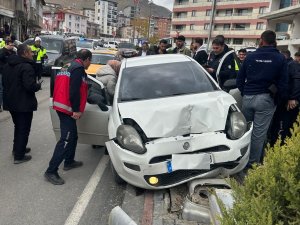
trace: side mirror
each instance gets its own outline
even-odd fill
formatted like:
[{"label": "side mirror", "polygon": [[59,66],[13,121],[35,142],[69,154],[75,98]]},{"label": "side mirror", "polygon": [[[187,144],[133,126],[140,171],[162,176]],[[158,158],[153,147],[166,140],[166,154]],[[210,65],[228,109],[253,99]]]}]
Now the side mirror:
[{"label": "side mirror", "polygon": [[228,92],[233,89],[237,88],[236,81],[236,79],[229,79],[228,81],[227,79],[224,83],[222,88],[227,92]]}]

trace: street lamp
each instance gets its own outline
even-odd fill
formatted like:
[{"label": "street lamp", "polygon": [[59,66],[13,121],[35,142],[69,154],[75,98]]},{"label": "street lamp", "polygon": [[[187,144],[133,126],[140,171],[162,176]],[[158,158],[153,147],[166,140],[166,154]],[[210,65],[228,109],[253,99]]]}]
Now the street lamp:
[{"label": "street lamp", "polygon": [[151,18],[152,14],[151,16],[152,12],[152,8],[153,0],[148,0],[148,5],[150,6],[149,9],[150,10],[149,14],[148,23],[149,24],[148,31],[148,42],[150,38],[151,21]]}]

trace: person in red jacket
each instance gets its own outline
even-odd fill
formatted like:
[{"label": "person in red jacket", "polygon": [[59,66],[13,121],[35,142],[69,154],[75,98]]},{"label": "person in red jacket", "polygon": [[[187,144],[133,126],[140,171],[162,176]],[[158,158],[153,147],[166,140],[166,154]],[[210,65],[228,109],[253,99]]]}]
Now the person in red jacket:
[{"label": "person in red jacket", "polygon": [[87,100],[88,89],[87,80],[87,75],[85,71],[90,65],[92,57],[92,53],[86,49],[82,49],[77,53],[77,57],[66,70],[62,69],[56,76],[53,97],[53,107],[57,112],[60,122],[61,135],[60,139],[57,143],[52,157],[49,163],[49,166],[44,175],[49,182],[55,185],[60,185],[64,184],[64,180],[58,175],[58,168],[64,159],[64,170],[68,170],[82,166],[83,162],[74,160],[78,137],[77,132],[76,120],[80,119],[84,111]]}]

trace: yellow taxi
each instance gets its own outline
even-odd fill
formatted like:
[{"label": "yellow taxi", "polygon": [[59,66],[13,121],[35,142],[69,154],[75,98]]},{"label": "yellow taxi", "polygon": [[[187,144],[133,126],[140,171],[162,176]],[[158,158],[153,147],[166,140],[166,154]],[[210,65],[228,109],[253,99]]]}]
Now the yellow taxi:
[{"label": "yellow taxi", "polygon": [[97,70],[102,67],[102,66],[107,64],[107,61],[111,60],[116,59],[116,57],[117,51],[113,49],[107,49],[103,50],[93,50],[92,53],[92,59],[91,64],[87,70],[86,71],[87,74],[90,75],[95,76]]}]

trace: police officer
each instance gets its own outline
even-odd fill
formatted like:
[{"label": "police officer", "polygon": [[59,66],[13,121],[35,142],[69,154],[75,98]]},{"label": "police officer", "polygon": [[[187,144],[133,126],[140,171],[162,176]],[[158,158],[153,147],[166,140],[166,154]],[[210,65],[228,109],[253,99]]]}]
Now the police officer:
[{"label": "police officer", "polygon": [[33,58],[35,63],[35,69],[38,80],[40,80],[42,75],[43,69],[44,60],[48,58],[48,57],[46,54],[46,49],[42,46],[41,45],[41,38],[36,36],[34,45],[30,46],[32,51],[34,54]]}]

